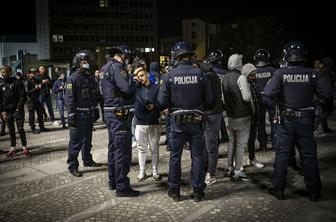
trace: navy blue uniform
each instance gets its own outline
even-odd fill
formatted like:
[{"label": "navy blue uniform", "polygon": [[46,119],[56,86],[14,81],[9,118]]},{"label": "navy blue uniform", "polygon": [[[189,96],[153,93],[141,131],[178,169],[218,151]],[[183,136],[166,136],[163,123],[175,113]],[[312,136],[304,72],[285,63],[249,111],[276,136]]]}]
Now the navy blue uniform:
[{"label": "navy blue uniform", "polygon": [[[169,168],[168,182],[169,190],[175,190],[175,192],[179,192],[181,184],[181,157],[185,141],[185,137],[190,138],[192,163],[191,172],[191,176],[192,186],[195,192],[202,192],[205,186],[204,181],[204,158],[203,154],[204,150],[204,138],[203,134],[202,123],[193,122],[190,113],[193,115],[198,115],[194,111],[196,110],[203,111],[204,109],[205,102],[209,104],[212,102],[212,93],[209,84],[204,75],[199,68],[193,67],[191,62],[187,61],[181,61],[177,66],[169,72],[160,89],[158,99],[161,106],[170,108],[171,139],[170,143],[171,149]],[[189,117],[191,121],[187,121]]]},{"label": "navy blue uniform", "polygon": [[301,149],[301,153],[304,171],[305,180],[307,191],[312,194],[320,192],[321,186],[316,150],[316,143],[313,134],[313,118],[314,110],[310,110],[313,105],[313,95],[314,93],[325,98],[330,98],[332,94],[331,86],[324,78],[318,75],[313,69],[300,66],[293,66],[289,65],[288,67],[279,69],[275,72],[271,79],[267,84],[264,90],[264,95],[270,98],[277,99],[277,105],[281,114],[280,120],[277,124],[275,150],[276,153],[274,167],[274,171],[272,177],[272,183],[274,189],[283,191],[285,189],[287,172],[288,159],[292,145],[294,141],[298,143]]},{"label": "navy blue uniform", "polygon": [[94,110],[97,105],[97,101],[96,97],[94,77],[81,72],[78,70],[71,74],[67,80],[66,85],[66,95],[65,100],[68,112],[69,120],[69,127],[75,123],[76,127],[70,127],[70,137],[68,149],[68,158],[67,162],[69,165],[68,169],[71,171],[77,169],[79,165],[77,158],[80,150],[82,150],[82,158],[85,165],[90,165],[94,162],[92,158],[91,151],[92,143],[92,132],[94,116]]},{"label": "navy blue uniform", "polygon": [[101,80],[101,84],[102,94],[104,98],[104,115],[109,137],[108,152],[109,183],[110,187],[115,187],[117,191],[126,191],[130,189],[130,182],[127,176],[129,172],[131,163],[132,154],[131,137],[131,125],[133,114],[130,109],[134,106],[135,93],[137,85],[135,80],[132,79],[127,73],[123,65],[114,59],[110,59],[103,67],[101,71],[103,73],[103,77]]},{"label": "navy blue uniform", "polygon": [[[260,149],[266,149],[267,147],[267,136],[265,126],[265,121],[266,107],[269,115],[269,119],[271,126],[271,132],[272,146],[274,145],[273,141],[274,135],[275,130],[273,120],[275,113],[275,107],[267,107],[262,105],[264,104],[261,104],[259,113],[258,114],[258,121],[257,126],[258,134],[258,140],[260,144]],[[256,66],[257,70],[256,79],[256,84],[261,94],[263,94],[266,83],[270,80],[275,70],[274,68],[268,65],[264,66]]]}]

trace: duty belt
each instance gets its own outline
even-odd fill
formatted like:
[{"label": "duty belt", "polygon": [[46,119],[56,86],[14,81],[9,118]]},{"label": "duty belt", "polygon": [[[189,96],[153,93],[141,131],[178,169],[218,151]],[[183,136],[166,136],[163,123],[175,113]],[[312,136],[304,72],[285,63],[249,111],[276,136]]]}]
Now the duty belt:
[{"label": "duty belt", "polygon": [[76,110],[79,111],[87,111],[87,112],[92,110],[92,108],[85,108],[77,107]]},{"label": "duty belt", "polygon": [[312,118],[312,117],[314,114],[311,109],[306,108],[304,109],[296,110],[290,109],[286,109],[281,112],[281,116],[282,116],[289,120],[296,118]]},{"label": "duty belt", "polygon": [[173,117],[177,124],[193,123],[197,124],[201,124],[205,118],[204,118],[205,116],[203,111],[197,109],[189,110],[180,109],[172,112],[171,116]]},{"label": "duty belt", "polygon": [[131,112],[134,112],[134,105],[126,105],[124,106],[120,106],[108,107],[104,107],[104,110],[108,111],[112,111],[112,112],[118,109],[127,109]]}]

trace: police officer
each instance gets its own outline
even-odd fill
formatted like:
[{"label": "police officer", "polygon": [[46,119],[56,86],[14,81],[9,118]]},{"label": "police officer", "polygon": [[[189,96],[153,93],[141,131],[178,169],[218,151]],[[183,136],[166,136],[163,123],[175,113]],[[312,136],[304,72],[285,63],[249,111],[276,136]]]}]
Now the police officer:
[{"label": "police officer", "polygon": [[20,135],[23,152],[24,156],[30,156],[28,148],[26,147],[27,145],[26,135],[24,129],[24,105],[27,99],[27,97],[23,82],[24,81],[19,80],[12,76],[12,68],[6,65],[2,68],[4,69],[3,80],[0,84],[0,113],[4,121],[7,122],[10,136],[11,147],[7,154],[8,157],[15,155],[16,151],[16,142],[15,127],[14,123],[16,122],[17,128]]},{"label": "police officer", "polygon": [[[261,94],[263,94],[266,83],[267,83],[273,74],[275,70],[272,66],[269,65],[270,53],[265,49],[259,49],[255,52],[254,57],[255,65],[257,69],[256,78],[256,84]],[[261,104],[259,113],[258,114],[258,120],[257,126],[258,136],[258,140],[260,144],[260,150],[267,150],[267,136],[265,126],[265,121],[266,107],[262,104]],[[268,110],[270,125],[271,123],[271,134],[272,144],[273,146],[274,131],[274,127],[273,120],[275,113],[275,107],[268,107],[267,112]]]},{"label": "police officer", "polygon": [[83,50],[74,55],[73,66],[74,72],[68,77],[66,84],[66,104],[68,112],[68,124],[70,128],[70,137],[68,149],[68,158],[67,162],[69,166],[68,168],[71,174],[76,177],[81,177],[82,173],[78,171],[79,163],[77,158],[80,150],[82,150],[82,157],[84,166],[91,167],[96,167],[101,166],[92,159],[91,150],[92,134],[93,122],[99,118],[99,111],[97,107],[97,102],[95,88],[96,90],[94,77],[89,73],[90,64],[93,60],[93,56],[91,52],[87,50]]},{"label": "police officer", "polygon": [[168,193],[169,197],[176,201],[180,201],[181,171],[181,157],[186,136],[190,140],[192,161],[191,178],[193,190],[193,197],[195,201],[201,201],[204,197],[204,191],[205,186],[204,179],[204,158],[203,154],[204,150],[203,124],[205,123],[204,118],[204,110],[205,102],[209,104],[212,102],[212,93],[208,82],[205,76],[199,68],[193,67],[191,58],[194,54],[190,46],[187,42],[177,42],[173,47],[171,52],[172,56],[177,60],[177,66],[167,73],[159,92],[158,101],[163,108],[168,107],[170,108],[171,139],[170,143],[171,151],[169,166],[168,183],[169,188]]},{"label": "police officer", "polygon": [[[210,51],[206,59],[207,62],[212,64],[213,66],[213,72],[217,74],[221,82],[223,78],[225,73],[227,72],[223,67],[221,63],[224,58],[224,56],[221,50],[219,49],[217,49],[213,51]],[[229,138],[226,125],[224,118],[224,112],[223,115],[221,119],[220,139],[220,141],[221,143],[228,142]],[[222,92],[221,95],[223,95]]]},{"label": "police officer", "polygon": [[104,114],[109,137],[108,154],[109,186],[110,190],[116,190],[116,195],[120,197],[127,197],[138,196],[140,192],[132,189],[130,186],[130,181],[127,176],[130,169],[132,155],[131,132],[131,124],[133,116],[132,108],[134,108],[135,93],[137,85],[137,81],[125,70],[128,64],[128,56],[129,48],[126,46],[118,46],[112,48],[110,52],[111,57],[103,67],[101,71],[103,77],[101,83],[102,94],[104,98]]},{"label": "police officer", "polygon": [[316,150],[316,143],[313,134],[313,117],[314,113],[313,106],[313,94],[315,93],[324,98],[330,98],[332,95],[331,87],[327,80],[321,76],[317,75],[316,71],[310,68],[304,67],[304,61],[306,54],[305,46],[300,42],[290,42],[287,46],[285,59],[288,63],[287,67],[278,69],[267,84],[264,90],[265,102],[269,103],[275,99],[280,113],[277,123],[277,138],[275,146],[275,152],[276,152],[272,182],[273,187],[269,189],[269,193],[278,199],[283,201],[287,172],[287,163],[293,141],[294,139],[300,146],[304,172],[304,179],[310,200],[314,202],[318,201],[321,196],[320,192],[321,186]]}]

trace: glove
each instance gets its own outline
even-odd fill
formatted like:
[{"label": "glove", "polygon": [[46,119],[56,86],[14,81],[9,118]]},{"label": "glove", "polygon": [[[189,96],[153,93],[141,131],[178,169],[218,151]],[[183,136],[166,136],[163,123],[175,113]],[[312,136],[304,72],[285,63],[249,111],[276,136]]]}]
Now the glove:
[{"label": "glove", "polygon": [[74,113],[70,113],[68,116],[68,123],[70,127],[76,128],[77,125],[76,120],[76,114]]},{"label": "glove", "polygon": [[96,106],[93,110],[93,118],[94,122],[98,120],[100,118],[99,111],[97,107]]}]

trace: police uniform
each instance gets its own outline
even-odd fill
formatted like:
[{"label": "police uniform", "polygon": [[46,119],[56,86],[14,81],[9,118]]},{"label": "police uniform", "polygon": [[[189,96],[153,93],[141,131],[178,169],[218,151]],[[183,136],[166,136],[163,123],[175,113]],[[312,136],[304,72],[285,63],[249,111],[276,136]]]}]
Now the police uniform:
[{"label": "police uniform", "polygon": [[[103,76],[101,83],[102,94],[104,98],[104,111],[105,121],[108,131],[109,138],[108,151],[108,159],[109,185],[110,189],[116,189],[117,195],[122,196],[123,194],[131,196],[140,195],[130,188],[130,181],[127,176],[130,169],[132,154],[132,149],[131,140],[132,136],[131,129],[131,121],[132,123],[136,86],[137,86],[136,82],[127,72],[123,64],[113,58],[108,60],[107,64],[102,69]],[[119,54],[123,53],[123,49],[117,48]]]},{"label": "police uniform", "polygon": [[[307,190],[309,192],[311,201],[317,201],[320,197],[321,184],[317,159],[316,148],[316,143],[313,134],[313,117],[314,113],[313,106],[313,95],[315,92],[320,96],[326,98],[330,98],[332,94],[331,86],[324,78],[320,76],[312,69],[303,66],[303,46],[298,43],[289,44],[289,55],[286,56],[288,63],[288,67],[278,69],[267,84],[264,90],[264,95],[273,99],[277,99],[277,105],[279,110],[279,114],[277,124],[277,137],[275,147],[276,157],[275,155],[274,171],[272,177],[273,188],[268,191],[279,199],[284,199],[284,193],[286,182],[288,158],[294,139],[298,143],[301,150],[305,181]],[[266,99],[265,103],[271,101]]]},{"label": "police uniform", "polygon": [[[192,163],[191,172],[191,181],[195,196],[200,200],[204,195],[203,189],[205,188],[204,177],[204,158],[203,154],[205,145],[202,126],[205,122],[203,111],[205,101],[209,104],[212,102],[212,93],[209,84],[201,70],[192,66],[192,62],[183,60],[178,63],[176,67],[169,72],[160,89],[158,99],[161,106],[170,108],[171,140],[171,153],[169,163],[168,184],[169,188],[168,195],[178,202],[180,199],[181,175],[181,157],[186,136],[190,139]],[[191,53],[191,48],[186,42],[178,42],[173,48],[172,52],[177,51],[177,56],[183,56],[184,53]]]},{"label": "police uniform", "polygon": [[98,166],[93,160],[91,155],[93,122],[99,118],[99,113],[97,107],[97,102],[95,89],[95,81],[93,76],[87,74],[82,70],[78,69],[72,73],[67,80],[66,85],[66,104],[68,112],[68,121],[70,129],[70,137],[68,149],[68,168],[70,172],[78,171],[79,162],[77,158],[80,150],[82,153],[82,157],[84,166]]}]

